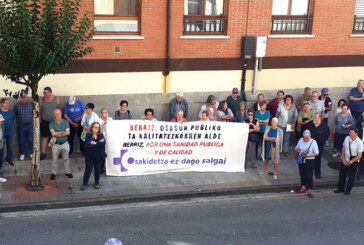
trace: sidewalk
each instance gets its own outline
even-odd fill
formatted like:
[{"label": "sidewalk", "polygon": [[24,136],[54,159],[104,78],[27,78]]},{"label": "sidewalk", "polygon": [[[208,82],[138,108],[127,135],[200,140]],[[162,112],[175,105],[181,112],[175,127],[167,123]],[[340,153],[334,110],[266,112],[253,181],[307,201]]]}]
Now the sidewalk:
[{"label": "sidewalk", "polygon": [[[38,192],[28,192],[23,188],[28,184],[30,179],[29,174],[31,162],[29,158],[23,161],[16,161],[16,167],[11,167],[7,163],[3,163],[3,175],[8,181],[0,185],[0,212],[47,209],[124,203],[203,196],[274,192],[290,191],[300,186],[300,179],[296,162],[292,153],[288,158],[282,156],[278,168],[278,180],[273,180],[272,174],[264,177],[259,174],[263,167],[263,161],[257,161],[259,171],[247,168],[245,173],[195,172],[173,173],[158,174],[142,176],[120,177],[108,177],[102,174],[100,182],[101,188],[97,191],[93,186],[94,181],[92,174],[88,188],[84,191],[80,191],[84,169],[84,158],[75,152],[70,159],[71,170],[74,176],[73,180],[64,175],[62,163],[58,165],[58,174],[55,182],[50,180],[51,161],[49,153],[45,160],[41,161],[42,182],[45,186],[45,190]],[[332,169],[340,167],[340,157],[332,158],[330,148],[326,148],[322,160],[322,178],[319,180],[314,177],[314,189],[327,188],[335,188],[338,180],[338,170]],[[270,163],[268,172],[272,172],[272,163]],[[364,182],[355,182],[356,186],[364,184]]]}]

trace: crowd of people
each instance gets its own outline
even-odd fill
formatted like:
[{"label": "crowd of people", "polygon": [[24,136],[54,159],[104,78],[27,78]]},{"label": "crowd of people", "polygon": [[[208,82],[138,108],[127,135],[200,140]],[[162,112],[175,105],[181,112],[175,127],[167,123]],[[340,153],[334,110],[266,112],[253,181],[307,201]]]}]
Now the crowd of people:
[{"label": "crowd of people", "polygon": [[[303,94],[294,100],[292,95],[287,95],[281,90],[277,92],[277,97],[267,103],[263,93],[258,94],[256,102],[248,109],[247,102],[242,99],[237,88],[233,88],[231,95],[224,100],[219,102],[213,95],[209,95],[206,101],[202,106],[198,115],[198,120],[205,121],[215,121],[245,123],[249,125],[249,131],[246,155],[247,165],[258,171],[257,163],[260,159],[258,152],[261,148],[261,158],[264,162],[264,168],[260,175],[267,175],[269,161],[273,161],[273,179],[278,179],[278,164],[282,154],[287,158],[291,154],[300,159],[301,154],[305,161],[299,164],[299,170],[301,177],[301,189],[296,193],[303,193],[308,192],[308,197],[313,197],[312,190],[313,172],[317,179],[321,179],[321,158],[330,135],[334,138],[334,157],[341,155],[342,164],[337,192],[344,192],[349,195],[356,175],[358,179],[364,170],[364,164],[359,164],[363,154],[364,100],[364,80],[359,80],[356,87],[351,89],[348,104],[345,99],[339,99],[332,130],[328,124],[328,118],[333,108],[328,89],[323,87],[321,94],[306,87]],[[85,157],[86,168],[81,189],[85,191],[93,168],[95,173],[95,188],[100,189],[99,181],[104,168],[106,154],[105,149],[106,141],[102,133],[105,131],[107,123],[112,120],[128,120],[133,119],[132,111],[128,110],[129,104],[127,100],[121,100],[119,109],[115,111],[114,118],[110,117],[107,109],[102,108],[100,112],[101,118],[94,112],[95,106],[92,102],[85,104],[71,95],[63,110],[63,116],[59,97],[54,96],[50,87],[45,87],[39,103],[40,132],[42,139],[40,160],[45,159],[47,146],[52,148],[52,169],[51,180],[55,180],[57,175],[57,161],[61,158],[68,178],[73,178],[69,164],[69,155],[73,153],[74,138],[77,133],[80,149]],[[24,160],[27,153],[32,158],[33,150],[33,108],[32,103],[28,101],[26,93],[21,93],[21,97],[12,110],[8,98],[1,99],[0,118],[0,183],[7,180],[1,176],[1,169],[3,162],[4,148],[6,144],[6,154],[5,161],[14,167],[12,145],[15,124],[17,130],[20,161]],[[182,123],[186,122],[189,115],[189,107],[183,93],[179,91],[174,98],[169,101],[166,114],[167,121]],[[145,120],[156,121],[153,108],[146,108],[144,112]],[[295,150],[289,150],[294,137],[296,144]],[[349,175],[349,183],[345,183],[346,175]]]}]

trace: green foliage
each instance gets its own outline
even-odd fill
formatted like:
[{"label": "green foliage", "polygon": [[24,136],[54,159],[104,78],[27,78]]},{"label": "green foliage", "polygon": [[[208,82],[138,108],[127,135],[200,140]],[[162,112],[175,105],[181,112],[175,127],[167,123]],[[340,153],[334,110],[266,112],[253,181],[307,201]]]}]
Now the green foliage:
[{"label": "green foliage", "polygon": [[48,74],[55,74],[60,72],[69,66],[71,62],[80,58],[93,51],[92,47],[89,47],[89,42],[94,33],[90,19],[88,17],[88,13],[80,14],[80,8],[81,0],[32,0],[28,1],[22,0],[0,0],[0,70],[3,76],[16,83],[25,85],[33,90],[38,87],[38,83],[42,77]]}]

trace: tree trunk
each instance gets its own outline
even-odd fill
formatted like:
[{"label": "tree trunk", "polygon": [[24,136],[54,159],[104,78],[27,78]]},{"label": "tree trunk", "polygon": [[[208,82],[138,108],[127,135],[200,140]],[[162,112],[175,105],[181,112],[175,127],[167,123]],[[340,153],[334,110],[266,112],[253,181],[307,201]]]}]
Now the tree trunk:
[{"label": "tree trunk", "polygon": [[32,99],[33,109],[33,135],[34,139],[33,144],[33,153],[31,171],[31,178],[30,185],[25,189],[32,191],[36,191],[43,190],[44,188],[41,183],[40,176],[39,165],[40,167],[40,133],[39,135],[40,130],[39,109],[39,98],[37,93],[38,89],[38,82],[40,81],[32,81],[31,84]]}]

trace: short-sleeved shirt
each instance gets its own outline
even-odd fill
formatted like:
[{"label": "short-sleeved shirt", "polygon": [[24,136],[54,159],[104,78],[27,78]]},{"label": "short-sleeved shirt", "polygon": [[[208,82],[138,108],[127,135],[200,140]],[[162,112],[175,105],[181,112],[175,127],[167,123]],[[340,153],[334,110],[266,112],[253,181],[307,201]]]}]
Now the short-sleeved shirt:
[{"label": "short-sleeved shirt", "polygon": [[[345,150],[345,159],[346,161],[350,161],[350,152],[351,150],[351,156],[358,156],[359,151],[360,152],[363,152],[363,147],[364,149],[363,143],[358,136],[354,141],[349,137],[351,136],[347,136],[344,141],[343,145]],[[350,150],[349,149],[350,146]]]},{"label": "short-sleeved shirt", "polygon": [[[364,100],[359,100],[361,101],[350,101],[350,107],[351,111],[356,112],[364,112]],[[350,91],[349,97],[352,96],[358,98],[362,98],[362,94],[358,91],[357,87],[353,88]]]},{"label": "short-sleeved shirt", "polygon": [[305,95],[306,94],[303,94],[299,96],[296,101],[301,108],[303,109],[303,106],[305,102],[309,102],[311,100],[311,96],[307,98]]},{"label": "short-sleeved shirt", "polygon": [[31,102],[28,101],[24,104],[21,102],[16,103],[14,107],[14,112],[16,116],[17,125],[20,126],[30,124],[34,123],[33,122],[33,106]]},{"label": "short-sleeved shirt", "polygon": [[276,116],[278,119],[278,126],[281,127],[285,128],[287,125],[288,124],[293,124],[295,119],[298,115],[296,106],[292,104],[288,111],[284,104],[283,105],[279,105],[276,115]]},{"label": "short-sleeved shirt", "polygon": [[[307,117],[302,110],[298,114],[298,119],[301,118],[302,118],[303,123],[304,121],[312,119],[314,116],[314,114],[311,110],[308,115]],[[304,125],[298,124],[297,129],[297,131],[302,132],[306,129],[307,125],[308,124]]]},{"label": "short-sleeved shirt", "polygon": [[342,115],[342,113],[340,113],[336,115],[335,120],[335,132],[341,134],[349,134],[350,130],[350,128],[344,128],[343,125],[349,126],[348,125],[354,126],[354,121],[352,115],[348,113],[344,118]]},{"label": "short-sleeved shirt", "polygon": [[[65,130],[69,129],[69,122],[67,120],[63,119],[62,118],[60,124],[59,124],[54,120],[49,123],[49,129],[50,131],[55,130],[53,131],[58,132],[67,131]],[[67,136],[63,136],[65,137],[56,137],[56,143],[60,143],[61,144],[66,142],[67,140]]]},{"label": "short-sleeved shirt", "polygon": [[230,108],[234,115],[234,117],[239,110],[240,112],[240,102],[244,101],[243,100],[241,96],[239,94],[235,100],[232,95],[231,95],[227,97],[226,101],[228,105],[228,108]]},{"label": "short-sleeved shirt", "polygon": [[[223,116],[224,116],[227,114],[223,111],[218,110],[217,113],[217,121],[230,121],[232,120],[223,120],[222,117]],[[228,110],[228,114],[226,115],[230,115],[233,116],[233,113],[229,107]]]},{"label": "short-sleeved shirt", "polygon": [[[298,142],[298,143],[295,148],[296,149],[304,150],[307,155],[315,154],[319,154],[319,151],[317,143],[314,139],[309,140],[311,141],[305,142],[302,137]],[[315,157],[306,157],[306,159],[315,159]]]},{"label": "short-sleeved shirt", "polygon": [[321,113],[325,111],[325,107],[323,102],[320,100],[319,100],[315,103],[312,101],[309,102],[310,106],[310,110],[315,114],[318,113],[322,114]]},{"label": "short-sleeved shirt", "polygon": [[68,103],[67,102],[64,108],[64,115],[66,115],[73,121],[77,118],[81,117],[81,116],[85,110],[85,106],[84,105],[81,101],[77,100],[76,99],[76,103],[73,105],[71,105]]},{"label": "short-sleeved shirt", "polygon": [[[330,98],[328,96],[327,98],[326,96],[325,101],[323,101],[324,105],[325,108],[328,108],[331,104],[332,106],[332,102]],[[325,109],[325,118],[328,118],[329,114],[329,113],[330,112]],[[321,97],[322,99],[321,94],[318,98],[321,102],[322,101]]]},{"label": "short-sleeved shirt", "polygon": [[15,119],[15,115],[14,111],[10,109],[6,112],[5,112],[0,109],[0,114],[4,117],[5,121],[3,122],[4,124],[4,136],[8,136],[12,137],[14,134],[13,126],[13,122]]},{"label": "short-sleeved shirt", "polygon": [[[263,121],[269,119],[270,119],[270,113],[267,109],[264,114],[261,114],[260,111],[256,111],[255,114],[254,118],[260,121]],[[267,125],[264,125],[260,124],[260,131],[258,132],[263,133],[264,133]]]}]

